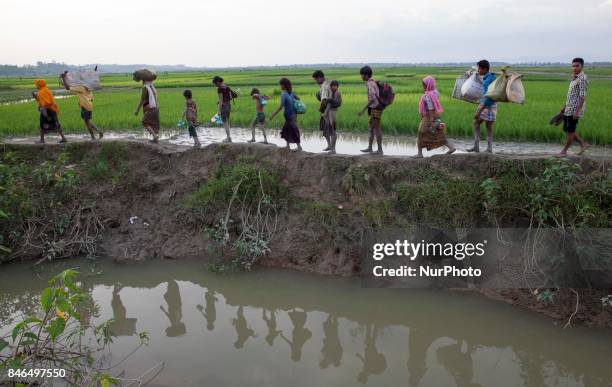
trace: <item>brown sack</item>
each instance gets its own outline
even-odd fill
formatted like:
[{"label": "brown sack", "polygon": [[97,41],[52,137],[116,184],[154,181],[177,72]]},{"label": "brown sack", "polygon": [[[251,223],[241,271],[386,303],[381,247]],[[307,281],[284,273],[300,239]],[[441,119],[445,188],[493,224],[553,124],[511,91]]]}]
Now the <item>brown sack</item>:
[{"label": "brown sack", "polygon": [[151,70],[147,69],[142,69],[135,71],[133,74],[133,79],[136,81],[152,81],[156,80],[157,76],[155,72]]}]

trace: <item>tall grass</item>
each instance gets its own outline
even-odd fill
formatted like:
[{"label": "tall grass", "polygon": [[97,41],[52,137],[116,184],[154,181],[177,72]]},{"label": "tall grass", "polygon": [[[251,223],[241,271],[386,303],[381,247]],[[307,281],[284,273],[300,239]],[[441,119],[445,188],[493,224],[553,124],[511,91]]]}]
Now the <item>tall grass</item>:
[{"label": "tall grass", "polygon": [[[450,98],[455,78],[464,69],[450,68],[395,68],[387,71],[375,69],[375,76],[392,84],[397,94],[395,103],[384,112],[382,121],[383,131],[390,134],[416,134],[419,120],[417,107],[421,92],[421,77],[432,73],[437,79],[445,112],[443,116],[451,136],[471,136],[473,114],[477,106]],[[564,135],[561,128],[548,125],[549,118],[558,112],[565,100],[569,76],[564,75],[567,69],[530,69],[524,80],[527,96],[525,105],[499,104],[498,121],[495,126],[495,137],[514,140],[560,141]],[[235,71],[222,74],[230,86],[240,90],[241,95],[232,106],[232,126],[249,126],[255,114],[254,104],[248,95],[252,87],[257,87],[263,92],[273,97],[267,108],[268,115],[279,105],[278,78],[287,75],[293,81],[295,91],[308,106],[308,112],[298,118],[299,127],[306,129],[317,129],[319,120],[317,109],[318,103],[314,96],[317,90],[308,70],[268,70],[264,71]],[[207,123],[216,112],[216,91],[210,83],[214,73],[209,72],[160,74],[156,83],[159,93],[161,120],[163,128],[174,128],[183,111],[184,100],[182,94],[183,88],[191,88],[199,108],[200,122]],[[127,130],[140,128],[140,117],[135,117],[133,113],[140,96],[139,86],[127,74],[103,76],[105,89],[95,94],[94,122],[101,128],[113,130]],[[612,80],[609,76],[612,71],[597,70],[590,81],[586,114],[578,130],[584,138],[595,144],[612,144]],[[367,131],[367,117],[357,117],[357,113],[366,102],[365,87],[355,69],[336,69],[327,71],[328,78],[340,80],[343,104],[338,115],[338,124],[341,131]],[[34,102],[0,105],[0,137],[33,134],[37,132],[38,115]],[[62,125],[70,132],[84,132],[84,127],[80,117],[76,99],[72,97],[58,100]],[[0,95],[10,92],[12,96],[21,92],[25,98],[31,89],[32,79],[0,79]],[[282,126],[282,114],[274,120],[266,122],[268,127],[278,128]],[[52,87],[57,80],[51,78],[47,80]]]}]

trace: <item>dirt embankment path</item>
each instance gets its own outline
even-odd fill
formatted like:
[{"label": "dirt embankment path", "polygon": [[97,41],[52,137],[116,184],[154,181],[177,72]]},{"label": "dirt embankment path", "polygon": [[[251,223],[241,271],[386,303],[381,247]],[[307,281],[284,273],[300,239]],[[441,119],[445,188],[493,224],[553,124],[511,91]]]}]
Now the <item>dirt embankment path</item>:
[{"label": "dirt embankment path", "polygon": [[[172,259],[210,257],[214,242],[203,232],[226,216],[226,205],[208,203],[209,208],[203,208],[200,215],[185,206],[186,198],[201,187],[215,182],[223,171],[239,163],[255,165],[263,173],[277,172],[284,197],[283,211],[279,216],[276,230],[268,242],[269,252],[259,261],[262,266],[289,268],[328,275],[348,276],[359,273],[362,244],[364,233],[387,225],[426,220],[456,222],[464,219],[477,226],[490,226],[482,207],[478,207],[481,198],[468,198],[470,209],[454,208],[458,202],[438,203],[434,207],[451,206],[447,212],[455,212],[446,219],[414,219],[409,211],[414,211],[397,186],[417,187],[435,183],[440,179],[475,182],[511,169],[533,174],[544,167],[547,158],[540,156],[466,155],[436,156],[425,159],[409,158],[311,154],[256,144],[215,144],[199,149],[168,144],[154,145],[139,140],[96,143],[74,143],[67,146],[53,145],[3,144],[1,152],[14,151],[31,164],[54,159],[67,150],[70,167],[77,171],[80,178],[79,195],[94,203],[106,226],[99,241],[100,253],[121,262],[134,262],[157,258]],[[570,292],[559,293],[561,302],[545,307],[534,301],[534,296],[523,290],[486,292],[489,296],[542,312],[558,319],[566,319],[574,313],[575,301]],[[612,325],[612,314],[596,303],[605,292],[589,292],[581,301],[581,309],[572,319],[602,326]],[[606,170],[612,158],[573,158],[581,166],[584,174]],[[235,236],[240,233],[240,215],[232,213],[228,217],[228,233]],[[108,163],[109,154],[113,155],[111,164],[100,177],[99,163]],[[42,251],[31,249],[27,258],[39,259]],[[435,207],[426,214],[436,216]]]}]

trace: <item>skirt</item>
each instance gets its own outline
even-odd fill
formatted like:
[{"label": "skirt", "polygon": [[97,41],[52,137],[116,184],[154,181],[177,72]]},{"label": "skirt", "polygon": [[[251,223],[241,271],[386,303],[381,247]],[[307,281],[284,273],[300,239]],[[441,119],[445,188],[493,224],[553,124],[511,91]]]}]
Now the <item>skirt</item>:
[{"label": "skirt", "polygon": [[40,129],[44,132],[50,132],[55,131],[60,128],[60,125],[57,113],[51,109],[45,109],[46,115],[41,112],[40,115]]},{"label": "skirt", "polygon": [[160,125],[159,108],[151,108],[145,107],[142,121],[142,125],[145,127],[151,128],[155,133],[159,133]]},{"label": "skirt", "polygon": [[446,132],[442,129],[437,129],[433,132],[430,131],[430,120],[428,116],[422,118],[419,126],[418,133],[418,147],[425,147],[429,151],[446,145],[447,143]]},{"label": "skirt", "polygon": [[299,129],[297,125],[297,117],[298,116],[294,115],[289,118],[285,117],[285,122],[282,128],[281,132],[281,136],[287,143],[291,143],[300,144],[300,134]]}]

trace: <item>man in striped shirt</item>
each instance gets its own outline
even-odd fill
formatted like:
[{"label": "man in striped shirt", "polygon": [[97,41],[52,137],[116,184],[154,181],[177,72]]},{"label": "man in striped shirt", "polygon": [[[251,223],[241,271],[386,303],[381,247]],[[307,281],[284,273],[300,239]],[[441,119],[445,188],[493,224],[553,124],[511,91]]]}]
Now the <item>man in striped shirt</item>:
[{"label": "man in striped shirt", "polygon": [[583,117],[585,111],[587,90],[588,81],[586,75],[583,70],[584,62],[583,58],[576,58],[572,60],[572,67],[573,77],[570,82],[566,102],[561,111],[564,117],[563,125],[563,129],[566,133],[566,143],[563,149],[557,156],[562,157],[567,156],[567,152],[575,140],[579,143],[581,148],[578,155],[582,155],[590,145],[585,142],[576,132],[579,120]]}]

